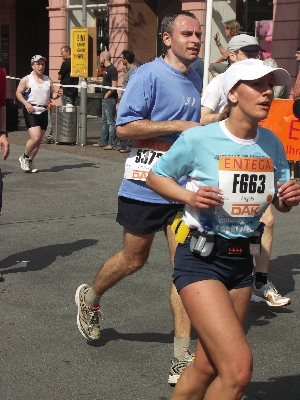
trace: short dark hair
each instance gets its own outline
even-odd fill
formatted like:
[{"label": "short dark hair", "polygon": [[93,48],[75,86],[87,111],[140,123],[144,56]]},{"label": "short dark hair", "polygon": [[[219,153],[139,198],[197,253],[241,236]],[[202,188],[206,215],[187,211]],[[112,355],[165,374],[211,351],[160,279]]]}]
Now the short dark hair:
[{"label": "short dark hair", "polygon": [[179,11],[179,12],[171,14],[166,15],[163,19],[161,25],[161,37],[163,40],[163,33],[166,32],[170,34],[171,35],[173,34],[174,22],[177,17],[181,15],[193,18],[193,19],[198,20],[198,19],[195,14],[194,14],[189,11]]},{"label": "short dark hair", "polygon": [[61,47],[61,51],[63,49],[65,51],[71,54],[71,50],[70,46],[66,45],[65,45]]},{"label": "short dark hair", "polygon": [[132,51],[128,50],[124,50],[123,49],[122,54],[125,60],[127,60],[130,64],[134,63],[135,55]]},{"label": "short dark hair", "polygon": [[297,51],[300,51],[300,45],[297,49]]}]

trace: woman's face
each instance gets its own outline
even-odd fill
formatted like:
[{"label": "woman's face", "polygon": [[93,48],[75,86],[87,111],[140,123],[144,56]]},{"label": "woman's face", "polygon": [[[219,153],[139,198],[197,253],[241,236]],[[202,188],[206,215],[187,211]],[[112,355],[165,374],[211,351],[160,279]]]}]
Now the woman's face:
[{"label": "woman's face", "polygon": [[255,80],[249,81],[242,81],[230,90],[228,98],[235,106],[234,108],[238,109],[243,114],[249,118],[255,120],[259,121],[266,118],[268,114],[273,98],[274,77],[273,73],[269,73],[269,74]]}]

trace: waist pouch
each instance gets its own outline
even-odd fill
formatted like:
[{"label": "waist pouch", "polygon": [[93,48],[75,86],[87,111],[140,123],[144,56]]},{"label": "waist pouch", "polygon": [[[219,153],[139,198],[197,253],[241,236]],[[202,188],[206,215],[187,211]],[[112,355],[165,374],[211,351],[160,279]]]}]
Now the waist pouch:
[{"label": "waist pouch", "polygon": [[[213,249],[221,256],[225,256],[238,257],[250,255],[251,244],[261,244],[261,237],[254,236],[246,238],[227,239],[223,237],[217,235],[213,235],[213,238],[211,236],[209,240],[213,239],[214,245],[211,248],[210,253]],[[188,234],[187,240],[191,240],[195,235],[200,236],[197,230],[193,231],[190,231],[189,236]],[[201,255],[201,250],[200,252],[194,251]],[[208,252],[205,256],[209,255]]]},{"label": "waist pouch", "polygon": [[221,256],[243,256],[250,255],[250,249],[251,237],[249,238],[245,238],[227,239],[220,236],[215,236],[215,243],[217,250],[218,254]]}]

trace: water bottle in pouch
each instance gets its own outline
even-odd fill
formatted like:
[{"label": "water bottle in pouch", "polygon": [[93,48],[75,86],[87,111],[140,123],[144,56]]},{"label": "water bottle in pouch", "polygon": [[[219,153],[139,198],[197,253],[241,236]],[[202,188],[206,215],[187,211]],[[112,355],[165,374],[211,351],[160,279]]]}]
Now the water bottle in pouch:
[{"label": "water bottle in pouch", "polygon": [[214,244],[214,235],[212,231],[212,226],[211,221],[205,221],[203,225],[202,224],[203,232],[198,231],[194,233],[191,239],[191,242],[190,247],[192,252],[196,254],[200,255],[204,257],[208,256],[211,252],[213,248]]}]

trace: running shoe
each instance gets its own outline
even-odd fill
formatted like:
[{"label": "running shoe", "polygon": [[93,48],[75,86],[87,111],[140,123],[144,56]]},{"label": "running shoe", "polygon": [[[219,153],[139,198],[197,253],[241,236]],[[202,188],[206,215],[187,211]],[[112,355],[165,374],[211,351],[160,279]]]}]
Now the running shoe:
[{"label": "running shoe", "polygon": [[175,386],[180,376],[183,371],[188,365],[194,361],[195,355],[188,350],[187,350],[184,355],[182,359],[178,360],[176,357],[172,358],[171,363],[171,368],[169,373],[168,382],[171,386]]},{"label": "running shoe", "polygon": [[259,289],[256,288],[254,283],[251,299],[252,302],[266,302],[269,306],[273,307],[277,307],[284,306],[291,304],[291,300],[287,297],[284,297],[280,295],[275,287],[272,283],[268,281],[267,284],[265,284]]},{"label": "running shoe", "polygon": [[19,161],[21,165],[21,169],[22,169],[27,172],[31,172],[30,171],[29,159],[25,157],[24,156],[23,154],[19,159]]},{"label": "running shoe", "polygon": [[77,319],[77,325],[80,332],[87,340],[92,341],[96,341],[100,339],[100,328],[99,319],[103,320],[99,305],[95,307],[87,306],[85,302],[85,295],[90,287],[86,284],[81,284],[77,289],[75,293],[75,302],[78,308]]},{"label": "running shoe", "polygon": [[38,170],[34,164],[33,161],[29,161],[30,171],[31,173],[35,173],[39,171]]}]

